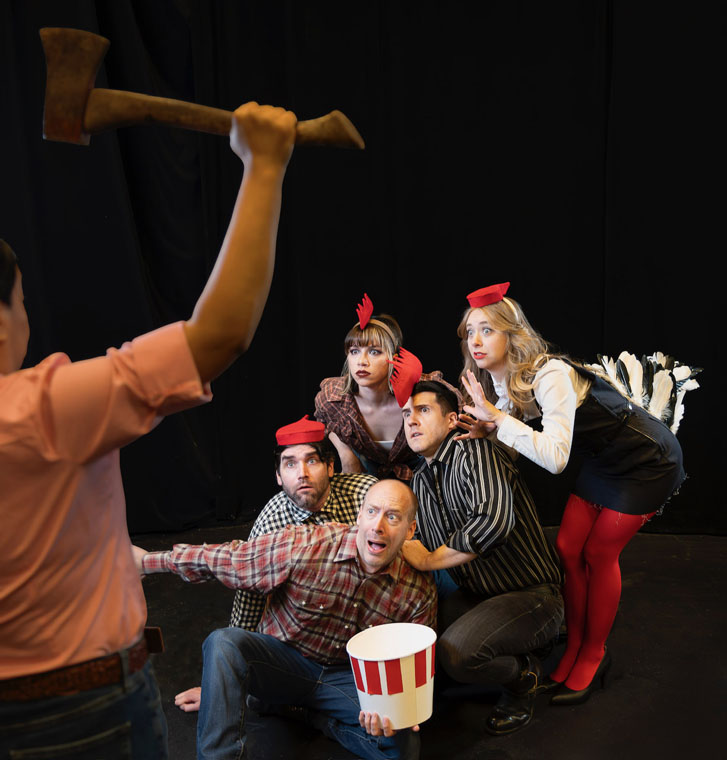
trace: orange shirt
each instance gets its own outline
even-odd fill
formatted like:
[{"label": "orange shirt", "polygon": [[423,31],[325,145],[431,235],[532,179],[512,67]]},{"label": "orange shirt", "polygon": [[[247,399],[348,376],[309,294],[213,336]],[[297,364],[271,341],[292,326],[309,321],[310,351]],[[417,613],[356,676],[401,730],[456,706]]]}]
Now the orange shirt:
[{"label": "orange shirt", "polygon": [[151,429],[161,416],[210,400],[209,388],[202,386],[180,322],[140,337],[97,358],[72,364],[65,354],[53,354],[34,367],[0,377],[0,680],[40,672],[99,657],[129,646],[141,637],[146,618],[146,605],[130,547],[118,449]]}]

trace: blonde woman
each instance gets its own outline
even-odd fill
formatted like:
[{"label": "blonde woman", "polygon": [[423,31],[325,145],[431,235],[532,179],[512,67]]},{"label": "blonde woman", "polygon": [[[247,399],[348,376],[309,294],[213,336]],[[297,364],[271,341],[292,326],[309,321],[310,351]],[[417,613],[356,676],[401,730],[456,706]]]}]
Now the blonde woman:
[{"label": "blonde woman", "polygon": [[[488,425],[500,441],[552,473],[561,473],[575,452],[584,460],[566,506],[555,545],[565,572],[564,597],[568,638],[565,651],[545,687],[558,690],[550,703],[567,706],[585,701],[596,686],[604,686],[611,659],[605,645],[617,611],[621,590],[619,555],[638,529],[662,507],[684,480],[681,448],[669,427],[620,394],[613,386],[567,357],[550,353],[547,344],[531,326],[518,303],[506,296],[509,282],[477,290],[468,296],[469,306],[458,329],[465,363],[460,379],[470,398],[464,409]],[[540,430],[525,423],[540,418]]]}]

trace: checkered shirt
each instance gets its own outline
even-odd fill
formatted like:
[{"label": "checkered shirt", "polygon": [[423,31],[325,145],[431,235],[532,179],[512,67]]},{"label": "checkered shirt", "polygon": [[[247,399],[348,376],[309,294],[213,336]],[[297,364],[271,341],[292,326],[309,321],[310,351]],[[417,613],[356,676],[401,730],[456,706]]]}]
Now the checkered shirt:
[{"label": "checkered shirt", "polygon": [[436,589],[430,574],[419,572],[406,563],[399,553],[385,570],[373,575],[367,574],[359,564],[356,546],[357,527],[333,523],[318,526],[294,526],[244,542],[197,546],[177,545],[171,551],[150,553],[143,557],[144,573],[173,572],[192,583],[216,578],[227,586],[253,590],[270,596],[258,630],[290,645],[303,655],[322,665],[342,666],[347,664],[346,643],[355,634],[368,627],[394,622],[418,623],[434,627],[436,620]]},{"label": "checkered shirt", "polygon": [[[297,506],[282,490],[265,505],[256,519],[248,538],[250,539],[279,530],[289,525],[312,524],[321,524],[332,522],[351,524],[355,523],[360,507],[369,488],[376,480],[374,476],[362,474],[335,474],[331,477],[329,496],[320,511],[310,512]],[[231,615],[230,625],[255,631],[260,621],[265,604],[265,597],[252,591],[238,590],[235,594]]]}]

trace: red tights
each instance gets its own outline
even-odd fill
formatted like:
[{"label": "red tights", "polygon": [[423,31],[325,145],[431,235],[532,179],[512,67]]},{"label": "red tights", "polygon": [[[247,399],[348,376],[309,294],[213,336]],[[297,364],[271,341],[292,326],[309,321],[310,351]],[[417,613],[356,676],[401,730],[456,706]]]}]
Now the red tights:
[{"label": "red tights", "polygon": [[572,493],[566,506],[556,542],[556,546],[565,574],[564,593],[565,615],[568,636],[565,652],[551,676],[554,681],[564,682],[569,689],[580,690],[589,685],[604,654],[606,641],[616,615],[621,593],[620,553],[639,529],[654,513],[646,515],[629,515],[605,508],[600,509]]}]

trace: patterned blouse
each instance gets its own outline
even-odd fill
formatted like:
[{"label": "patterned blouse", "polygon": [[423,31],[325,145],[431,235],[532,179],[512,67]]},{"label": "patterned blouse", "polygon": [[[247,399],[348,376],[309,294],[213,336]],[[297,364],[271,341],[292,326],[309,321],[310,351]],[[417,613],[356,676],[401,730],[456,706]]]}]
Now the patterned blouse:
[{"label": "patterned blouse", "polygon": [[[325,424],[327,433],[334,433],[358,455],[361,455],[378,467],[374,474],[380,479],[394,477],[406,482],[411,481],[412,469],[418,463],[418,457],[407,445],[402,419],[402,424],[390,450],[385,449],[372,439],[352,392],[344,393],[346,377],[325,378],[321,383],[321,390],[315,398],[315,418]],[[438,371],[422,374],[421,380],[433,380],[442,382],[462,400],[458,390],[444,381],[442,373]]]}]

